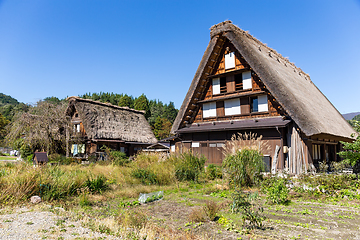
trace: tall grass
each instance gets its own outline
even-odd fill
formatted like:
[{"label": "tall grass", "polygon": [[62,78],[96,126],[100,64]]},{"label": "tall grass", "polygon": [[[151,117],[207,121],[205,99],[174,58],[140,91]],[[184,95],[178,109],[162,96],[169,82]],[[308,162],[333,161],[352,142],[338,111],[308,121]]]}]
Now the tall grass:
[{"label": "tall grass", "polygon": [[[71,196],[77,195],[80,189],[88,186],[91,181],[98,181],[96,175],[95,179],[89,170],[78,165],[74,165],[71,167],[55,166],[33,167],[32,165],[25,163],[21,164],[17,164],[10,167],[4,165],[0,165],[0,169],[6,173],[0,177],[0,204],[15,203],[29,199],[32,195],[37,195],[41,196],[43,200],[51,201],[52,200],[59,200]],[[96,184],[97,189],[100,188]]]},{"label": "tall grass", "polygon": [[79,196],[83,191],[83,189],[88,189],[89,195],[100,194],[104,194],[110,197],[122,196],[123,197],[136,197],[141,192],[157,191],[159,187],[169,186],[179,181],[196,180],[201,172],[203,172],[205,159],[193,155],[188,153],[166,157],[160,154],[143,152],[137,155],[133,161],[123,166],[112,164],[101,165],[94,163],[86,166],[77,164],[35,167],[28,163],[14,164],[0,164],[0,204],[9,204],[27,201],[32,195],[38,195],[45,201],[55,201],[64,199],[74,196]]}]

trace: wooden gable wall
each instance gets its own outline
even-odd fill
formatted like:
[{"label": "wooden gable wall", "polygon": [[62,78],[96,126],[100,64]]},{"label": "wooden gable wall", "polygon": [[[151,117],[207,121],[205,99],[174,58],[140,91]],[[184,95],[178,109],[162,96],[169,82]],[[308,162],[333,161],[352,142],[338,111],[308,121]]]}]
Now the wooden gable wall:
[{"label": "wooden gable wall", "polygon": [[[279,104],[266,88],[259,77],[252,71],[250,67],[242,56],[228,40],[224,37],[223,44],[217,44],[216,49],[220,50],[218,59],[215,63],[213,68],[207,79],[206,86],[199,89],[203,91],[197,102],[199,106],[193,122],[197,123],[202,122],[225,120],[247,119],[252,118],[276,116],[285,116],[286,114]],[[260,95],[267,95],[268,105],[268,112],[250,112],[250,106],[251,98]],[[236,90],[235,74],[239,75],[247,71],[251,71],[252,89],[242,90]],[[240,102],[241,114],[237,115],[225,116],[224,111],[224,100],[233,99],[236,98],[240,98]],[[213,92],[212,79],[217,78],[226,79],[225,87],[228,91],[223,93],[214,95]],[[203,103],[216,102],[216,117],[211,117],[203,118]],[[229,69],[225,69],[225,54],[230,52],[235,52],[235,68]]]}]

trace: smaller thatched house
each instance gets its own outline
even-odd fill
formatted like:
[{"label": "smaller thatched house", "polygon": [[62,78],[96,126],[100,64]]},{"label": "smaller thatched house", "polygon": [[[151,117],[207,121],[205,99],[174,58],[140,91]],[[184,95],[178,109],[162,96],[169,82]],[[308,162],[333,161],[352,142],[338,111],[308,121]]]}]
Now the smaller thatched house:
[{"label": "smaller thatched house", "polygon": [[71,143],[71,155],[74,157],[86,158],[92,155],[103,156],[104,146],[108,147],[112,149],[124,152],[129,156],[136,154],[136,152],[148,146],[157,142],[157,140],[151,130],[150,126],[146,120],[143,111],[134,110],[127,107],[121,107],[106,103],[75,97],[68,97],[69,104],[66,110],[66,115],[70,117],[70,121],[72,126]]}]

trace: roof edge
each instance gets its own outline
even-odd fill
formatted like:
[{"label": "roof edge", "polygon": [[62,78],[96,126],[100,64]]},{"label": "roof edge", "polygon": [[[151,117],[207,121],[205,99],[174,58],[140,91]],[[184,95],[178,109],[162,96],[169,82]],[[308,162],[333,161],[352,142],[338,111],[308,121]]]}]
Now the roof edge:
[{"label": "roof edge", "polygon": [[86,102],[90,103],[104,106],[109,107],[111,107],[117,109],[125,110],[137,113],[145,114],[145,111],[143,110],[137,110],[127,107],[122,107],[114,105],[110,103],[105,103],[98,101],[96,101],[88,99],[84,99],[77,96],[73,96],[69,97],[65,100],[72,101]]}]

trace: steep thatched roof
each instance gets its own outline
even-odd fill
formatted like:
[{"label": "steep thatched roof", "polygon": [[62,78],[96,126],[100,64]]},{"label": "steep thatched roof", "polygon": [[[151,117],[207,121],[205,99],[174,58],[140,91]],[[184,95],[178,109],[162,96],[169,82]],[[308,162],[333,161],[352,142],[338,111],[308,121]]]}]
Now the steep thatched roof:
[{"label": "steep thatched roof", "polygon": [[77,97],[68,97],[69,104],[66,110],[66,115],[71,116],[77,111],[81,119],[88,138],[95,140],[106,139],[114,139],[129,142],[152,143],[156,143],[157,141],[149,125],[144,116],[144,111],[139,111],[125,107],[121,107],[106,103],[84,99]]},{"label": "steep thatched roof", "polygon": [[187,109],[194,95],[195,90],[201,79],[206,79],[205,71],[211,55],[219,38],[224,37],[230,41],[250,66],[253,71],[259,76],[269,91],[295,122],[307,136],[327,134],[344,138],[350,139],[350,135],[355,131],[351,127],[337,110],[315,85],[310,79],[309,75],[305,73],[275,51],[259,41],[249,34],[231,23],[231,21],[226,21],[211,27],[211,39],[198,68],[181,108],[172,128],[172,133],[176,132],[181,127]]}]

